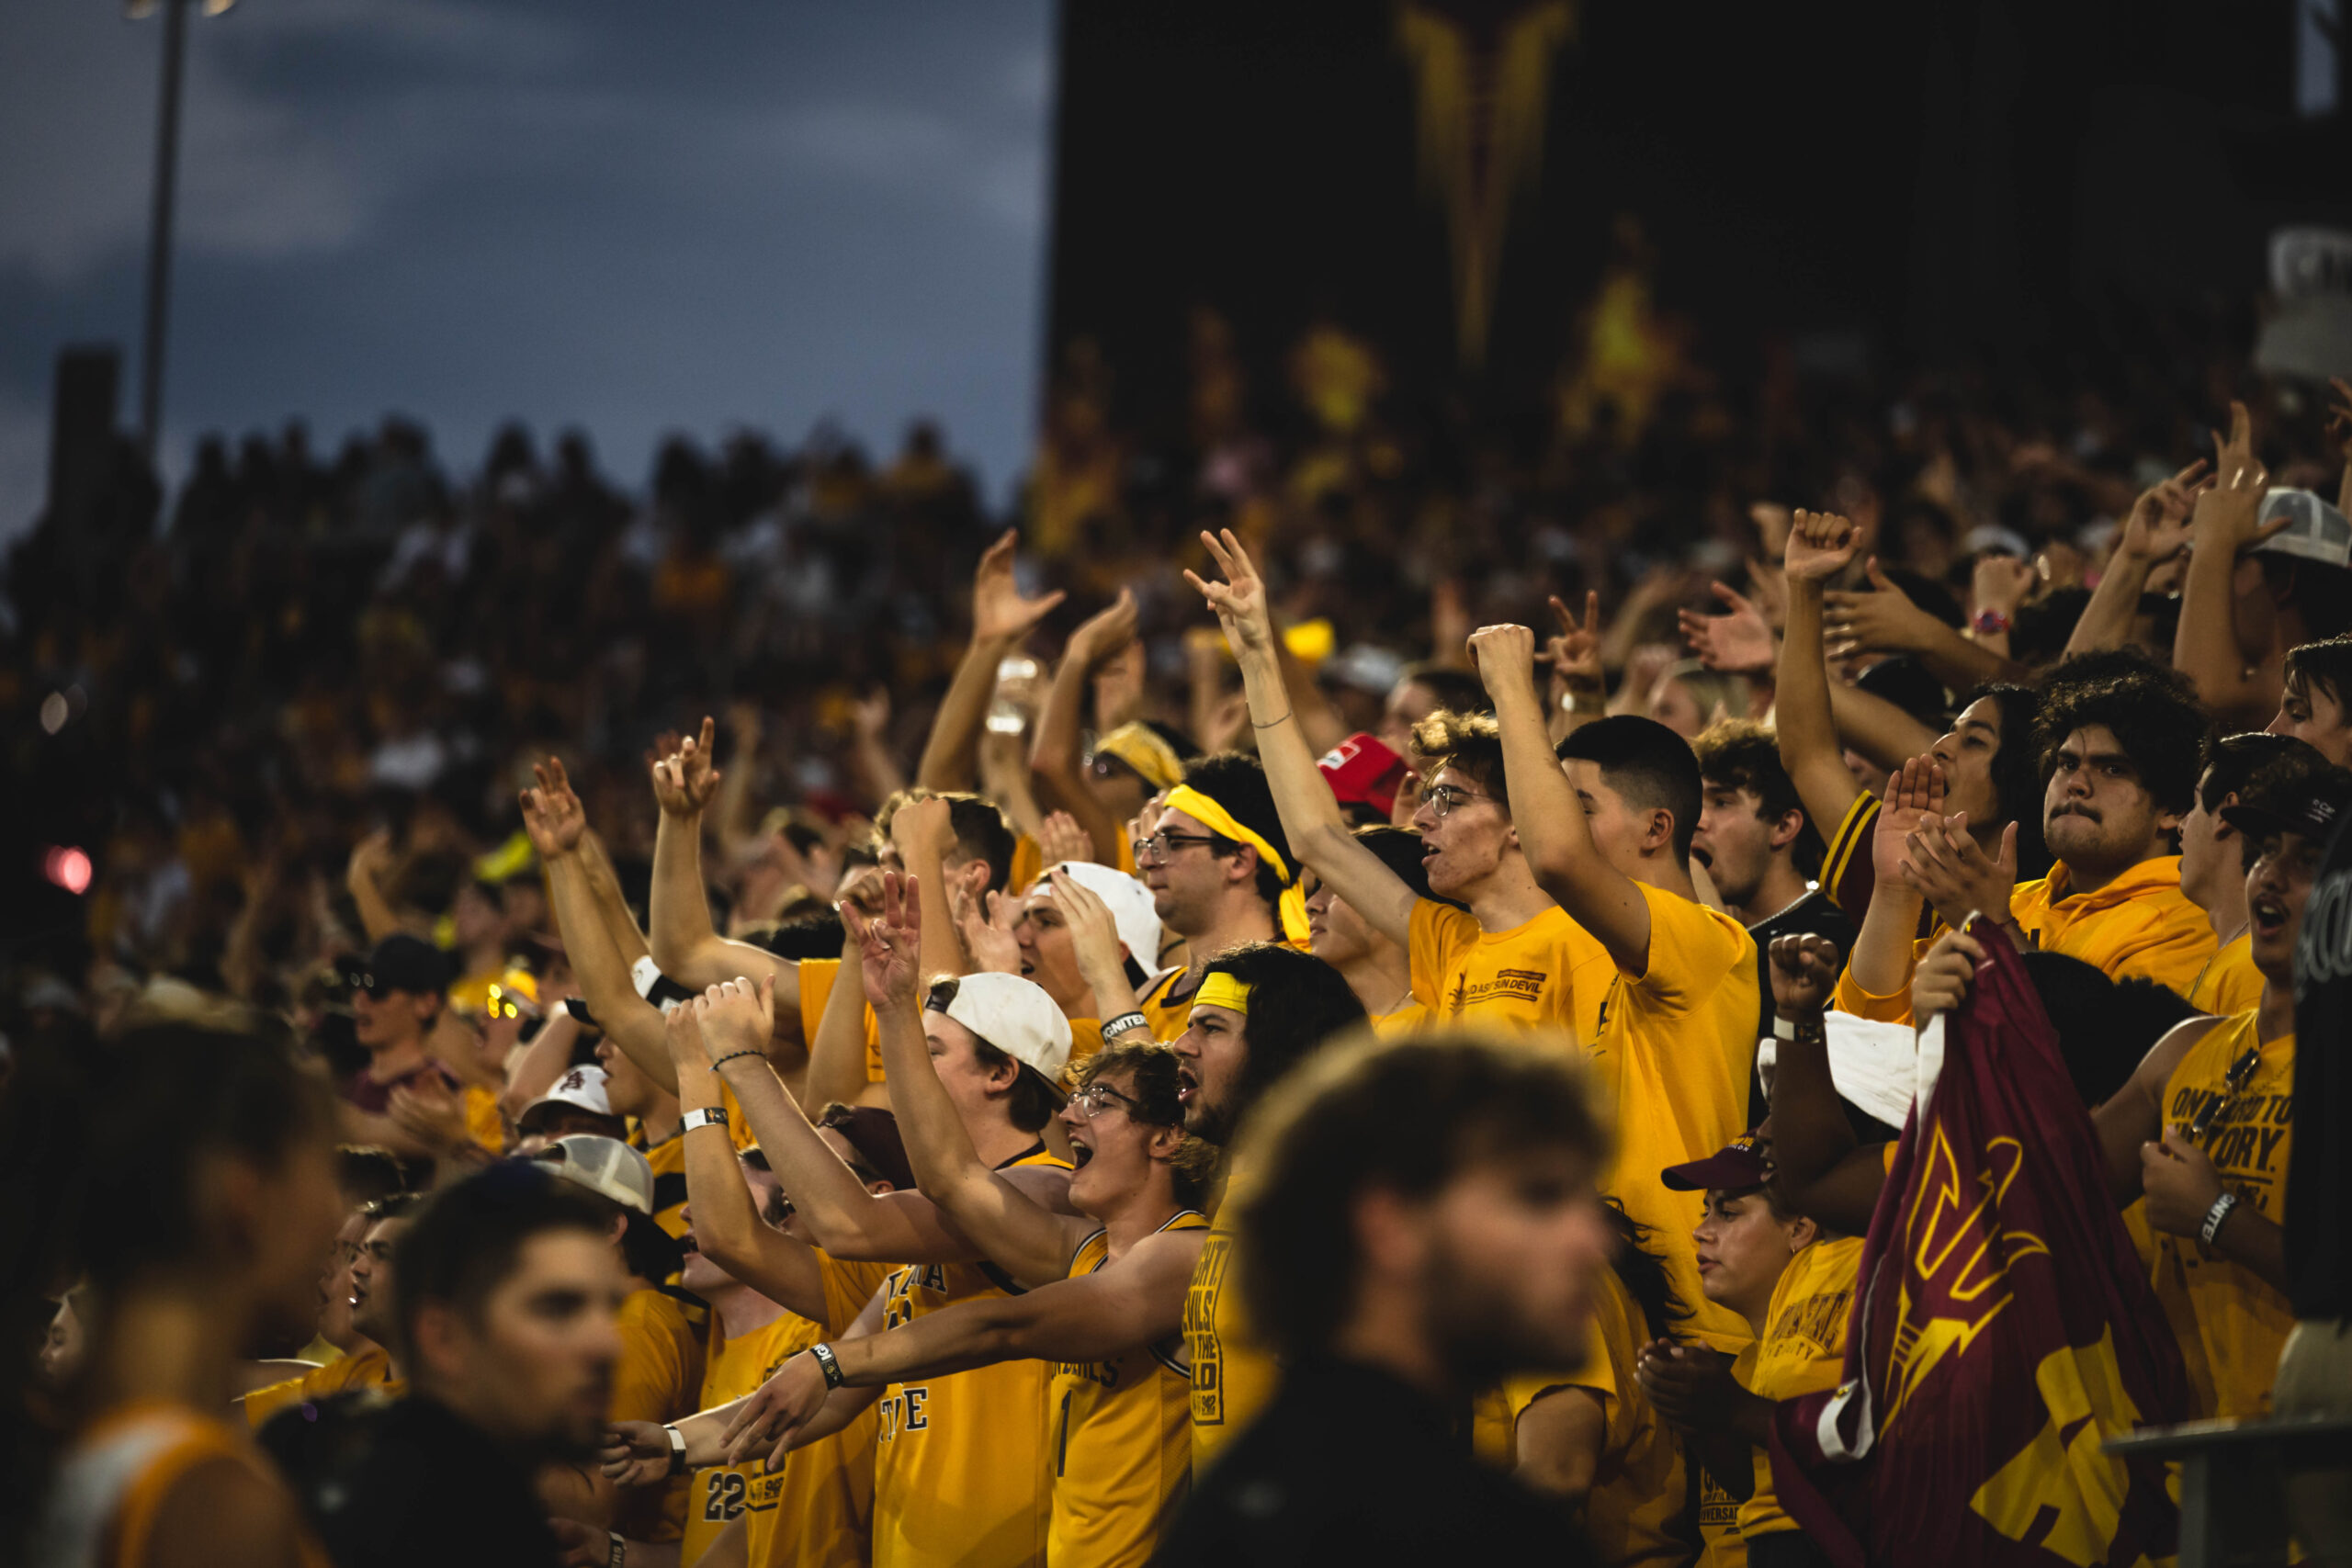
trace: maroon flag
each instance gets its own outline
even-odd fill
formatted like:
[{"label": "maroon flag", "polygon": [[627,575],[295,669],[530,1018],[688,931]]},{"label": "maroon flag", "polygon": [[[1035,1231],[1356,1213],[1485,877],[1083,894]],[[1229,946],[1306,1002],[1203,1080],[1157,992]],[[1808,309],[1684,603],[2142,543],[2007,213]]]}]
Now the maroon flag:
[{"label": "maroon flag", "polygon": [[1973,931],[1986,951],[1966,1004],[1921,1032],[1921,1083],[1867,1236],[1849,1324],[1844,1383],[1836,1391],[1781,1403],[1772,1430],[1773,1479],[1783,1506],[1842,1568],[1917,1563],[2126,1565],[2174,1554],[2178,1520],[2161,1462],[2109,1458],[2101,1444],[2137,1427],[2185,1419],[2191,1399],[2178,1351],[2107,1190],[2100,1150],[2033,987],[2010,944],[1982,923]]}]

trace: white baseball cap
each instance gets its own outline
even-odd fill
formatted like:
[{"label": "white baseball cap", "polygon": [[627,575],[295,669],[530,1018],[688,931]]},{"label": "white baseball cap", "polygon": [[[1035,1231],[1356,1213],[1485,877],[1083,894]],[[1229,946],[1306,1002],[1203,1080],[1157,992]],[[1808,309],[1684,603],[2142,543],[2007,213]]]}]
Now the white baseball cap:
[{"label": "white baseball cap", "polygon": [[1136,878],[1113,867],[1091,862],[1065,860],[1047,869],[1047,875],[1057,870],[1104,901],[1117,933],[1135,963],[1148,973],[1156,969],[1164,930],[1149,888]]},{"label": "white baseball cap", "polygon": [[573,1182],[628,1209],[650,1216],[653,1213],[654,1177],[645,1155],[616,1139],[590,1134],[575,1134],[558,1139],[531,1158],[548,1166],[551,1173]]},{"label": "white baseball cap", "polygon": [[571,1106],[604,1117],[616,1116],[609,1101],[606,1072],[601,1066],[588,1065],[571,1067],[547,1092],[528,1105],[517,1119],[517,1126],[527,1127],[536,1112],[545,1106],[560,1104]]},{"label": "white baseball cap", "polygon": [[2319,495],[2307,490],[2273,487],[2266,492],[2260,507],[2259,521],[2266,524],[2282,516],[2290,519],[2288,527],[2254,547],[2255,551],[2297,557],[2340,569],[2352,566],[2352,520]]},{"label": "white baseball cap", "polygon": [[1057,1089],[1073,1044],[1069,1021],[1042,987],[1021,976],[987,971],[960,976],[956,995],[943,1010],[945,1016],[1020,1063],[1036,1071]]}]

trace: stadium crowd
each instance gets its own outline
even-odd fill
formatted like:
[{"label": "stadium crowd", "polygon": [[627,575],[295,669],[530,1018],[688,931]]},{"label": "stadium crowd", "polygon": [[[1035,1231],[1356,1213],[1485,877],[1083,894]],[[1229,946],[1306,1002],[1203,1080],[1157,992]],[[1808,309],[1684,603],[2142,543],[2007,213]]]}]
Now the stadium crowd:
[{"label": "stadium crowd", "polygon": [[[504,434],[462,485],[402,421],[320,463],[300,433],[204,446],[168,517],[36,530],[10,561],[8,706],[36,808],[96,845],[84,925],[26,943],[11,965],[0,1120],[12,1185],[7,1536],[35,1563],[1079,1564],[1476,1560],[1504,1550],[1610,1564],[1845,1562],[1804,1500],[1789,1414],[1839,1389],[1890,1219],[1935,1181],[1919,1061],[1998,1006],[2062,1066],[2051,1105],[2080,1179],[2036,1200],[2109,1240],[2110,1359],[2156,1370],[2151,1421],[2342,1406],[2338,1325],[2296,1325],[2284,1241],[2295,1077],[2295,951],[2316,863],[2352,794],[2352,390],[2265,381],[2193,333],[2053,393],[1957,378],[1866,389],[1771,368],[1747,402],[1690,371],[1572,420],[1524,458],[1449,413],[1396,414],[1368,348],[1337,334],[1301,351],[1281,413],[1260,418],[1216,332],[1197,328],[1192,428],[1153,448],[1116,434],[1103,376],[1080,355],[1058,374],[1020,529],[1000,531],[931,428],[878,468],[845,440],[665,447],[641,502],[602,479],[584,438]],[[2113,1462],[2067,1444],[1975,1511],[2006,1539],[2074,1529],[2099,1561],[2170,1555]]]}]

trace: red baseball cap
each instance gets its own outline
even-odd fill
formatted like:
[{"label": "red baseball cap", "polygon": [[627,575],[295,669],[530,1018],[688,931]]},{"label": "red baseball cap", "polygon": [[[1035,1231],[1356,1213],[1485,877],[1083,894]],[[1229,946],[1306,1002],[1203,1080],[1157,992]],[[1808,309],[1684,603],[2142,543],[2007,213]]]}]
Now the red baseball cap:
[{"label": "red baseball cap", "polygon": [[1361,732],[1351,735],[1318,761],[1318,766],[1340,805],[1368,805],[1385,818],[1392,813],[1396,794],[1408,771],[1404,760],[1374,735]]},{"label": "red baseball cap", "polygon": [[1661,1184],[1670,1190],[1714,1190],[1736,1191],[1760,1186],[1770,1175],[1771,1168],[1762,1137],[1751,1132],[1740,1134],[1720,1151],[1704,1158],[1666,1168],[1661,1173]]}]

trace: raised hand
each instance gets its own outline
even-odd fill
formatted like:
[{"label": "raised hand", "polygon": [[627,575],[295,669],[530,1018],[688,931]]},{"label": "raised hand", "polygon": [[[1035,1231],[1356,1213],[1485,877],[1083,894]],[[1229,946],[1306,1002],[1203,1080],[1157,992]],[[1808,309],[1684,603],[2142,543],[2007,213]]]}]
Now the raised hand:
[{"label": "raised hand", "polygon": [[1984,960],[1983,945],[1962,931],[1951,930],[1940,935],[1916,968],[1911,991],[1912,1010],[1915,1024],[1923,1026],[1934,1017],[1958,1009],[1964,1001],[1973,982],[1975,966]]},{"label": "raised hand", "polygon": [[545,762],[533,764],[537,786],[520,792],[519,800],[526,832],[542,861],[551,861],[577,850],[585,830],[584,808],[570,784],[562,761],[551,755]]},{"label": "raised hand", "polygon": [[1989,553],[1977,558],[1973,570],[1971,601],[1977,611],[1990,610],[2012,617],[2034,587],[2038,577],[2031,564],[2011,556]]},{"label": "raised hand", "polygon": [[849,712],[854,731],[859,738],[870,742],[879,742],[886,736],[892,713],[889,691],[887,686],[877,686],[866,695],[851,703]]},{"label": "raised hand", "polygon": [[1984,914],[1998,923],[2008,922],[2016,879],[2017,823],[2011,821],[2004,829],[1999,857],[1987,857],[1969,833],[1964,813],[1951,818],[1925,817],[1907,837],[1901,874],[1934,908],[1945,924],[1959,931],[1972,914]]},{"label": "raised hand", "polygon": [[1508,695],[1534,698],[1534,633],[1528,627],[1511,624],[1484,626],[1470,635],[1466,644],[1468,654],[1488,694],[1499,702]]},{"label": "raised hand", "polygon": [[727,1464],[740,1465],[766,1455],[765,1468],[771,1472],[780,1467],[797,1432],[820,1412],[829,1393],[822,1370],[810,1353],[803,1352],[788,1359],[777,1371],[742,1402],[722,1435]]},{"label": "raised hand", "polygon": [[609,1422],[599,1456],[603,1474],[622,1488],[649,1484],[668,1476],[672,1450],[667,1434],[660,1424],[639,1421]]},{"label": "raised hand", "polygon": [[1944,782],[1940,768],[1928,754],[1908,760],[1891,775],[1872,833],[1872,861],[1878,886],[1884,889],[1901,880],[1910,836],[1929,815],[1940,817],[1944,795]]},{"label": "raised hand", "polygon": [[869,918],[845,900],[840,911],[845,926],[860,944],[863,980],[868,1002],[878,1010],[888,1004],[912,1002],[921,959],[919,878],[886,872],[882,878],[880,913]]},{"label": "raised hand", "polygon": [[2267,471],[2254,455],[2250,415],[2243,403],[2233,401],[2230,434],[2214,433],[2217,450],[2215,483],[2198,497],[2190,519],[2195,548],[2224,550],[2234,556],[2287,527],[2291,519],[2281,517],[2266,525],[2258,521],[2260,501],[2269,480]]},{"label": "raised hand", "polygon": [[1844,571],[1851,561],[1860,543],[1860,532],[1850,521],[1838,514],[1800,510],[1794,513],[1783,560],[1784,576],[1792,581],[1825,582]]},{"label": "raised hand", "polygon": [[688,1067],[707,1066],[711,1055],[702,1025],[706,998],[695,997],[671,1010],[663,1018],[665,1043],[673,1065]]},{"label": "raised hand", "polygon": [[1677,612],[1680,630],[1694,655],[1710,670],[1744,674],[1773,668],[1776,650],[1770,627],[1757,604],[1718,581],[1710,587],[1713,596],[1729,609],[1729,615],[1711,615],[1685,609]]},{"label": "raised hand", "polygon": [[345,874],[346,886],[356,888],[362,884],[374,887],[388,874],[395,858],[390,831],[379,829],[362,838],[354,847],[347,860]]},{"label": "raised hand", "polygon": [[1588,592],[1582,622],[1556,594],[1547,601],[1559,627],[1558,633],[1546,640],[1545,654],[1555,679],[1566,690],[1589,694],[1606,691],[1606,677],[1602,656],[1603,627],[1599,592]]},{"label": "raised hand", "polygon": [[1820,1014],[1826,1007],[1836,983],[1840,956],[1836,944],[1818,935],[1800,934],[1774,938],[1768,951],[1771,967],[1771,984],[1777,1015],[1792,1020]]},{"label": "raised hand", "polygon": [[683,818],[699,815],[714,796],[721,775],[715,766],[715,721],[706,715],[697,736],[682,739],[675,750],[653,760],[650,772],[657,801],[663,814]]},{"label": "raised hand", "polygon": [[1065,658],[1076,660],[1090,672],[1135,642],[1138,615],[1136,602],[1131,589],[1123,588],[1112,604],[1080,624],[1071,635],[1065,650]]},{"label": "raised hand", "polygon": [[1206,581],[1187,568],[1183,574],[1217,615],[1227,640],[1238,653],[1246,649],[1271,654],[1273,639],[1265,586],[1245,547],[1232,529],[1222,530],[1222,540],[1204,530],[1200,536],[1225,581]]},{"label": "raised hand", "polygon": [[2215,483],[2201,457],[2138,496],[2118,538],[2118,551],[2152,565],[2171,558],[2191,544],[2189,522],[2199,497]]},{"label": "raised hand", "polygon": [[446,1151],[458,1148],[469,1139],[462,1107],[455,1095],[439,1079],[425,1077],[393,1089],[386,1110],[390,1119],[427,1147]]},{"label": "raised hand", "polygon": [[1022,963],[1018,940],[1012,932],[1020,911],[1015,901],[992,889],[985,893],[986,908],[961,884],[951,886],[951,910],[978,971],[1020,975]]},{"label": "raised hand", "polygon": [[1134,719],[1142,708],[1147,687],[1148,661],[1143,643],[1131,637],[1125,646],[1105,656],[1091,671],[1097,731],[1106,732]]},{"label": "raised hand", "polygon": [[1058,590],[1033,599],[1023,598],[1015,579],[1013,564],[1017,535],[1010,529],[984,552],[976,570],[973,592],[973,636],[975,641],[1017,642],[1062,603],[1067,594]]},{"label": "raised hand", "polygon": [[1067,861],[1091,861],[1096,858],[1091,837],[1068,811],[1056,811],[1046,815],[1042,821],[1038,841],[1044,863],[1051,865]]},{"label": "raised hand", "polygon": [[953,844],[952,803],[944,797],[935,795],[902,804],[891,816],[889,838],[905,864],[921,865],[922,856],[938,854]]},{"label": "raised hand", "polygon": [[[1073,955],[1080,974],[1099,992],[1098,976],[1107,983],[1114,976],[1124,978],[1123,943],[1106,903],[1097,895],[1058,867],[1049,874],[1055,906],[1070,935]],[[1132,954],[1141,968],[1148,972],[1156,965],[1157,954]]]},{"label": "raised hand", "polygon": [[703,1048],[713,1065],[728,1055],[746,1051],[765,1052],[775,1032],[774,976],[764,974],[756,985],[746,977],[714,984],[691,1004],[696,1012]]},{"label": "raised hand", "polygon": [[1872,592],[1827,591],[1824,595],[1826,651],[1831,658],[1843,658],[1860,651],[1910,652],[1930,648],[1944,626],[1917,605],[1887,578],[1873,556],[1865,565]]}]

